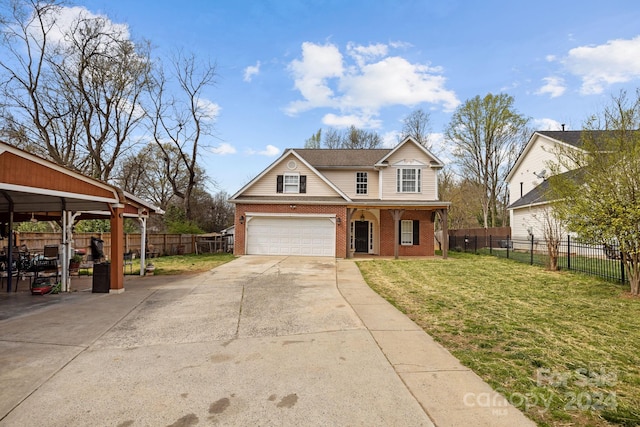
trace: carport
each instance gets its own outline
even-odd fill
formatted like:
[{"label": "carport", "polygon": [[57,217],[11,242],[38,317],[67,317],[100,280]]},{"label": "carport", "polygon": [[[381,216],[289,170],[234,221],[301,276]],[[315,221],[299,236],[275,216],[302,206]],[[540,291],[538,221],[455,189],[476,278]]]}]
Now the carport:
[{"label": "carport", "polygon": [[[124,231],[123,226],[125,217],[136,217],[142,225],[142,242],[146,240],[146,220],[150,214],[163,212],[150,204],[109,184],[88,177],[0,141],[0,227],[7,227],[11,231],[15,222],[27,221],[33,218],[38,220],[57,221],[62,227],[62,251],[60,257],[62,272],[62,291],[68,291],[70,278],[68,269],[73,243],[72,227],[76,220],[93,218],[109,218],[111,227],[110,278],[110,292],[124,292]],[[12,232],[8,232],[5,240],[8,252],[7,259],[11,260],[14,244]],[[141,274],[144,274],[145,249],[143,244],[141,252]],[[11,271],[9,270],[7,291],[12,291]]]}]

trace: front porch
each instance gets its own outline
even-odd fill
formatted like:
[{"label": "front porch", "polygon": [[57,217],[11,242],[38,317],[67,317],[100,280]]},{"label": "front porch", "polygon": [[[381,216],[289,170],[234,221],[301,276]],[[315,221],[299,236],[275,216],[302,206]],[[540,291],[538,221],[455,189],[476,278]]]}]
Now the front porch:
[{"label": "front porch", "polygon": [[[445,233],[447,229],[447,213],[448,203],[435,206],[371,206],[357,206],[347,207],[347,258],[365,255],[375,255],[385,257],[418,257],[435,256],[434,240],[435,226],[438,216],[440,225]],[[446,244],[442,249],[443,258],[447,258],[447,249]]]}]

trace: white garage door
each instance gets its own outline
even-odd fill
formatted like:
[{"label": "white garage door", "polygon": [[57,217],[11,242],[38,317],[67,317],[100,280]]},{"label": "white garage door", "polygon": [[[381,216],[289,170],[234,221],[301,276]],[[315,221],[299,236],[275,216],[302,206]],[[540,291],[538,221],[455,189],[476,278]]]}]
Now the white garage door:
[{"label": "white garage door", "polygon": [[319,218],[315,217],[253,217],[247,224],[247,254],[262,255],[301,255],[324,256],[335,256],[335,224],[333,219],[326,217]]}]

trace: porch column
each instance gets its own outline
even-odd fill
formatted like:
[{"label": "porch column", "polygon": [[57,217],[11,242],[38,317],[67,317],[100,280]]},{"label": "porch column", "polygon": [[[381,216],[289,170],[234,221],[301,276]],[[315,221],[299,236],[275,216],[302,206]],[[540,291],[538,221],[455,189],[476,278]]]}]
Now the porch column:
[{"label": "porch column", "polygon": [[110,220],[111,230],[111,242],[110,265],[110,293],[119,293],[124,292],[124,273],[123,269],[124,265],[124,221],[123,217],[124,209],[124,205],[120,204],[112,207]]},{"label": "porch column", "polygon": [[448,255],[448,247],[449,243],[448,230],[448,209],[438,209],[437,211],[440,216],[442,225],[442,255],[443,259],[447,259]]},{"label": "porch column", "polygon": [[346,229],[346,258],[348,259],[352,258],[351,253],[351,249],[350,247],[352,238],[351,237],[351,222],[353,214],[355,213],[357,209],[355,208],[347,208],[346,223],[345,225]]},{"label": "porch column", "polygon": [[400,221],[404,212],[404,210],[399,209],[389,210],[391,214],[394,221],[394,258],[397,259],[399,258],[399,247],[400,225]]}]

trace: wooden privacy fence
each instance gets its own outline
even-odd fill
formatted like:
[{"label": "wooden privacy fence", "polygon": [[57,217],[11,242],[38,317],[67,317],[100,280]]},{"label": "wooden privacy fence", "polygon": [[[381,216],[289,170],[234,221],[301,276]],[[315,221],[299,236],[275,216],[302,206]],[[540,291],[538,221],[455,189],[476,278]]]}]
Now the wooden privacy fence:
[{"label": "wooden privacy fence", "polygon": [[[147,234],[147,252],[148,256],[159,256],[174,255],[196,253],[198,235],[186,234]],[[62,235],[59,233],[39,233],[24,232],[20,233],[16,233],[16,246],[26,245],[30,252],[41,252],[46,245],[58,245],[62,243]],[[103,250],[106,257],[110,258],[111,241],[111,237],[109,233],[75,233],[73,236],[74,241],[71,246],[75,249],[80,249],[85,250],[87,254],[91,253],[90,246],[92,237],[96,237],[103,240]],[[125,252],[140,252],[142,247],[140,233],[125,233]],[[2,242],[0,239],[0,246],[2,246]]]}]

